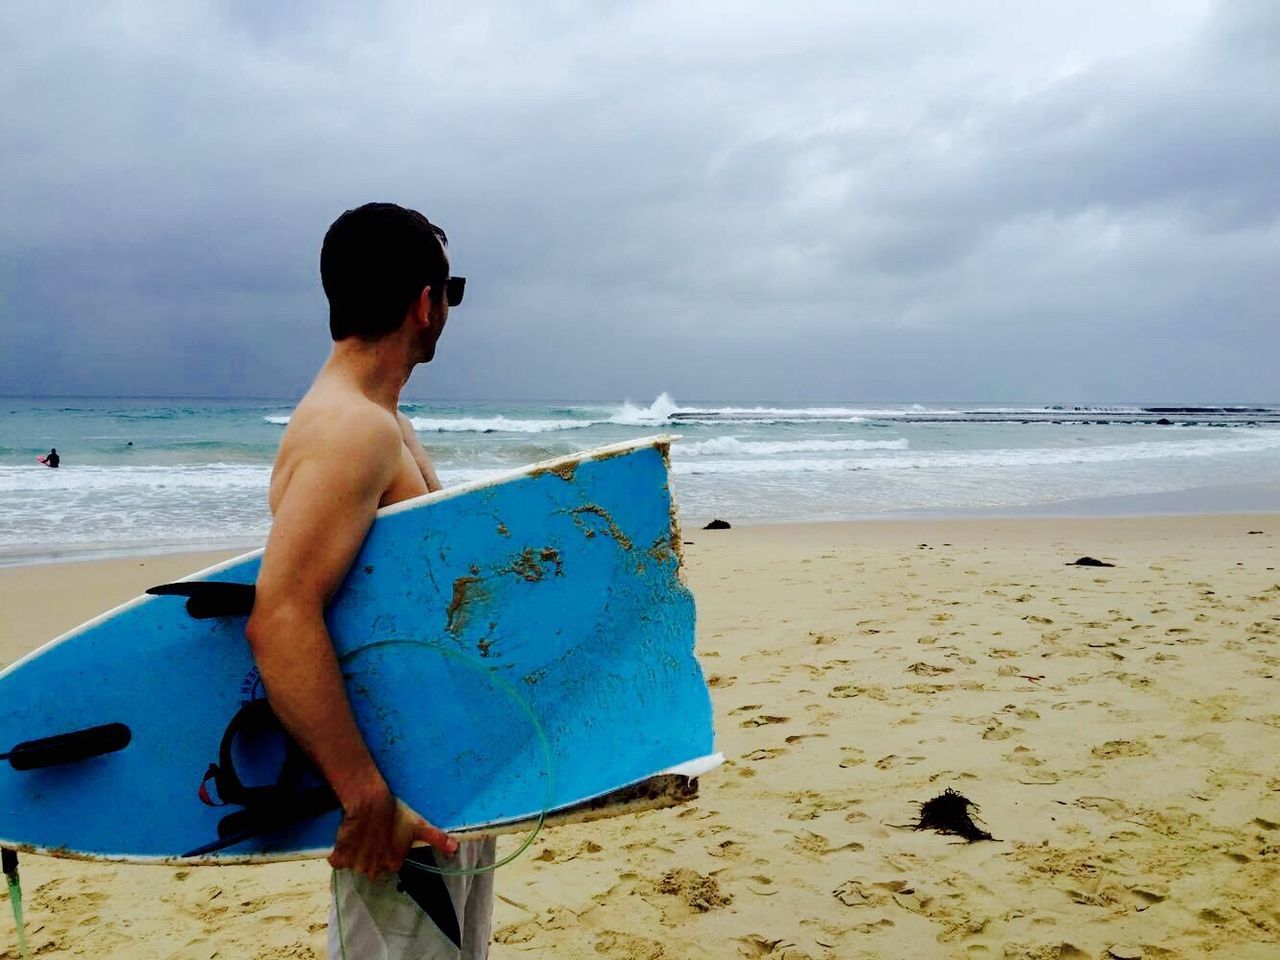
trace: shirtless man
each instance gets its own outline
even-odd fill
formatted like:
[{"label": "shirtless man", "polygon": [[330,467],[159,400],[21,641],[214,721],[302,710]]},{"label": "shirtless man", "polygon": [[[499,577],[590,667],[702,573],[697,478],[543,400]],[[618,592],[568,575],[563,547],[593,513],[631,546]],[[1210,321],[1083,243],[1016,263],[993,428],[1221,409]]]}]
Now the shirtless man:
[{"label": "shirtless man", "polygon": [[294,412],[281,443],[268,492],[273,521],[257,583],[256,601],[246,632],[274,711],[326,778],[341,803],[343,817],[329,861],[336,870],[329,936],[330,956],[358,958],[479,958],[487,955],[492,909],[492,874],[445,878],[462,930],[461,955],[397,886],[395,875],[415,841],[428,844],[453,864],[468,867],[493,861],[493,841],[459,844],[393,796],[355,724],[323,613],[362,544],[379,508],[441,488],[434,469],[407,418],[398,412],[399,393],[416,364],[431,361],[451,307],[462,301],[463,278],[450,278],[446,236],[419,213],[390,204],[369,204],[342,214],[327,231],[321,254],[321,278],[330,306],[331,354]]}]

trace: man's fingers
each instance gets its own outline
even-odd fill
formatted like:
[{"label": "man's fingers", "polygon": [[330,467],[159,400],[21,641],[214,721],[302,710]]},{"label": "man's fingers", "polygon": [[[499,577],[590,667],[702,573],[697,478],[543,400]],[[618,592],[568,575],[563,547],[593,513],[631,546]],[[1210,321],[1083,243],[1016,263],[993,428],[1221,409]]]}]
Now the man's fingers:
[{"label": "man's fingers", "polygon": [[457,841],[441,830],[421,819],[415,827],[414,840],[427,843],[437,850],[449,856],[453,856],[456,852],[458,845]]}]

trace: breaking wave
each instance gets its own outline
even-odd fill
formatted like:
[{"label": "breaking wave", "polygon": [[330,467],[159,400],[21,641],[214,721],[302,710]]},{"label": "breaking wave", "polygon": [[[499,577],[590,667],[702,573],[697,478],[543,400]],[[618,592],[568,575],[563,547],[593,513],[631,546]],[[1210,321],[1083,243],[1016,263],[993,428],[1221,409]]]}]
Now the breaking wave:
[{"label": "breaking wave", "polygon": [[711,455],[728,456],[742,455],[773,456],[788,454],[851,452],[873,450],[906,450],[909,445],[906,439],[876,441],[864,440],[809,440],[787,441],[744,441],[734,437],[721,437],[698,442],[678,444],[674,451],[678,457]]}]

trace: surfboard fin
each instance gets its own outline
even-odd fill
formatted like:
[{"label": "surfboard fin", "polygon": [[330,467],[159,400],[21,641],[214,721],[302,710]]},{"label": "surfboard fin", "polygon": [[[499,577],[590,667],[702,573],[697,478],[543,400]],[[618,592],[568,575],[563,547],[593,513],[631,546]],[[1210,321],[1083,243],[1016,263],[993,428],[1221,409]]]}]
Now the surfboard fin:
[{"label": "surfboard fin", "polygon": [[254,585],[214,581],[190,581],[165,584],[148,588],[146,593],[152,595],[175,595],[187,597],[186,610],[193,619],[203,619],[249,616],[252,611],[256,592]]},{"label": "surfboard fin", "polygon": [[330,812],[339,808],[339,801],[326,784],[302,790],[288,797],[282,796],[275,802],[261,806],[253,806],[234,811],[222,817],[218,825],[218,839],[183,853],[183,858],[195,858],[204,856],[266,834],[292,827],[304,821]]},{"label": "surfboard fin", "polygon": [[131,742],[131,732],[128,726],[121,723],[111,723],[20,743],[15,746],[8,752],[0,755],[0,760],[7,760],[13,769],[20,771],[40,769],[76,762],[121,750]]}]

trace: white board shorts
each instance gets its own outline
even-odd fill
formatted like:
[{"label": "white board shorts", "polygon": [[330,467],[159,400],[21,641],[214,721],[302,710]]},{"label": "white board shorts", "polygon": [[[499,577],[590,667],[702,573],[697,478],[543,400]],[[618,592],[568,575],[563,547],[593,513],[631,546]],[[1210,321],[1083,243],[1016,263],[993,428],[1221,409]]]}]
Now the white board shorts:
[{"label": "white board shorts", "polygon": [[[389,874],[372,881],[347,869],[336,871],[329,912],[328,953],[330,960],[482,960],[487,957],[491,936],[493,908],[493,873],[443,877],[459,919],[462,949],[456,949],[408,895],[397,890],[397,876]],[[456,857],[441,864],[469,868],[495,862],[495,839],[489,838],[460,843]]]}]

